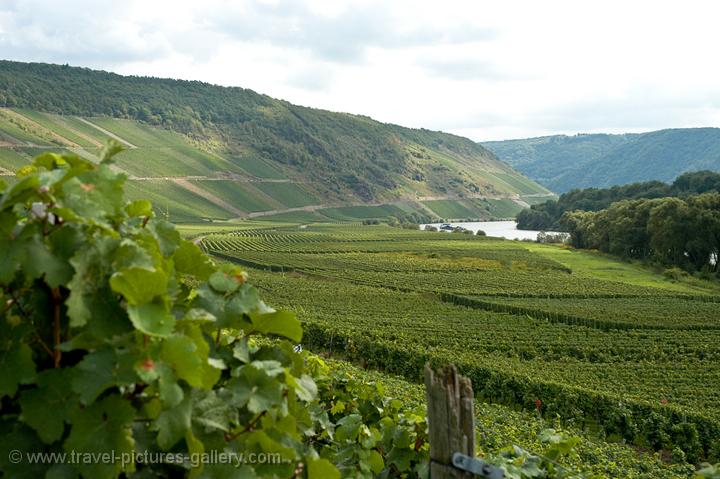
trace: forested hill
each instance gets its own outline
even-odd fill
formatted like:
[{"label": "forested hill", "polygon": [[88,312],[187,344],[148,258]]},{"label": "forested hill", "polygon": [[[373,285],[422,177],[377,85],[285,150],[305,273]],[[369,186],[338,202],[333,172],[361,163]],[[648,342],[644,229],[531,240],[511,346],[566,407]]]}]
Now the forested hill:
[{"label": "forested hill", "polygon": [[501,159],[536,181],[559,193],[576,188],[602,187],[654,180],[671,181],[683,172],[705,170],[720,171],[720,128],[693,128],[689,129],[669,129],[640,134],[609,135],[605,134],[585,134],[570,136],[563,135],[482,143]]},{"label": "forested hill", "polygon": [[[0,105],[13,111],[26,110],[83,118],[106,117],[129,119],[143,124],[173,130],[191,139],[194,145],[247,171],[269,168],[281,179],[296,182],[322,202],[386,203],[408,198],[467,197],[515,197],[525,194],[549,194],[548,190],[525,178],[483,147],[468,139],[444,133],[384,124],[366,117],[302,107],[245,89],[216,86],[200,82],[128,76],[67,66],[0,61]],[[165,171],[155,171],[156,176],[166,175]]]}]

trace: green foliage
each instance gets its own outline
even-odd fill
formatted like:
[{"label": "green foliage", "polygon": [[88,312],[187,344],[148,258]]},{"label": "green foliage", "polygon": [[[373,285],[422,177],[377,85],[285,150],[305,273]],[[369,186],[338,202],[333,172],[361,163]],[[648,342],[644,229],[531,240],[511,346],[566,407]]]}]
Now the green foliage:
[{"label": "green foliage", "polygon": [[[293,344],[301,341],[302,329],[293,313],[272,310],[261,301],[242,270],[232,265],[217,266],[193,243],[183,240],[169,223],[153,218],[151,203],[141,200],[129,203],[123,197],[124,176],[109,169],[118,145],[109,145],[100,165],[70,155],[44,154],[22,171],[19,181],[0,195],[0,282],[3,326],[0,330],[0,398],[3,402],[0,436],[4,451],[14,449],[23,454],[19,465],[0,459],[0,472],[14,478],[21,469],[33,475],[104,478],[132,476],[145,477],[222,477],[239,475],[245,477],[340,477],[396,476],[420,473],[427,456],[423,415],[401,411],[401,404],[383,396],[381,390],[335,377],[317,358],[293,352]],[[273,453],[274,461],[230,465],[202,462],[202,456],[216,454]],[[179,454],[184,460],[151,463],[134,459],[145,452]],[[29,464],[29,453],[66,454],[40,464]],[[405,438],[412,437],[417,448],[410,448]],[[73,461],[76,456],[95,459]]]},{"label": "green foliage", "polygon": [[720,191],[720,174],[706,171],[681,174],[672,184],[667,184],[657,181],[630,184],[603,189],[591,188],[580,190],[575,189],[561,195],[557,201],[551,200],[544,203],[532,205],[530,209],[524,210],[517,215],[518,229],[553,230],[567,231],[567,226],[561,219],[564,214],[578,210],[585,211],[598,211],[610,207],[613,203],[624,200],[649,199],[680,196],[680,197],[714,191]]},{"label": "green foliage", "polygon": [[720,193],[715,192],[684,198],[665,198],[648,200],[623,201],[612,204],[609,208],[596,212],[580,212],[566,213],[562,220],[569,230],[574,247],[596,249],[625,258],[655,261],[668,266],[677,266],[690,271],[702,271],[716,275],[720,270]]}]

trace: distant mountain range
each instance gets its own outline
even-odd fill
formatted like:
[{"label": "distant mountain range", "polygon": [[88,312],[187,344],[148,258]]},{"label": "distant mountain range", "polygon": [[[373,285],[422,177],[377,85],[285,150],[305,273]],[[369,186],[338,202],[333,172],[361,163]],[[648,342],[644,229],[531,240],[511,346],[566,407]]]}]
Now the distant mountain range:
[{"label": "distant mountain range", "polygon": [[573,136],[558,135],[534,138],[487,142],[481,143],[500,158],[532,179],[558,193],[565,192],[575,188],[602,187],[653,180],[670,182],[684,172],[705,170],[720,171],[720,128],[692,128],[688,129],[669,129],[639,134],[581,134]]},{"label": "distant mountain range", "polygon": [[441,132],[384,124],[367,117],[302,107],[241,88],[222,87],[200,82],[129,76],[60,65],[0,61],[0,175],[8,176],[42,147],[71,150],[92,158],[107,137],[118,139],[130,149],[119,156],[118,167],[127,172],[138,195],[150,196],[165,209],[177,211],[175,217],[239,217],[272,212],[279,214],[301,209],[297,214],[310,218],[315,211],[340,207],[355,208],[331,212],[331,217],[356,219],[413,214],[448,218],[508,216],[551,192],[517,172],[481,145],[465,138]]}]

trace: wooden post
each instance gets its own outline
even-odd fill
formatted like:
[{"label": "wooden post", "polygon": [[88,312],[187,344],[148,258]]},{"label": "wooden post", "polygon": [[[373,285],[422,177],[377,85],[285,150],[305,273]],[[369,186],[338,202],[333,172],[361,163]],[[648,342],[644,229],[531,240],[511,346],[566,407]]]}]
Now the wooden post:
[{"label": "wooden post", "polygon": [[452,466],[452,455],[457,452],[473,457],[475,453],[475,435],[472,385],[469,379],[458,374],[457,369],[454,365],[449,365],[438,371],[433,371],[428,363],[425,367],[425,381],[427,405],[427,413],[429,433],[430,479],[470,479],[474,477],[471,473],[465,472]]}]

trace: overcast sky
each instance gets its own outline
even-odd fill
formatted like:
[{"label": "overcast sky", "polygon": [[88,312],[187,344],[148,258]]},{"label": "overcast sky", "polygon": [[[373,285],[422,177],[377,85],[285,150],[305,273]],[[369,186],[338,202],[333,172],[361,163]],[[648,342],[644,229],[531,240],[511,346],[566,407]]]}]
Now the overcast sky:
[{"label": "overcast sky", "polygon": [[298,104],[371,116],[382,121],[453,132],[477,140],[516,138],[558,133],[644,131],[669,127],[720,126],[720,25],[720,2],[706,1],[493,1],[312,1],[170,0],[0,0],[0,57],[13,60],[64,63],[130,74],[201,80],[222,85],[244,87]]}]

